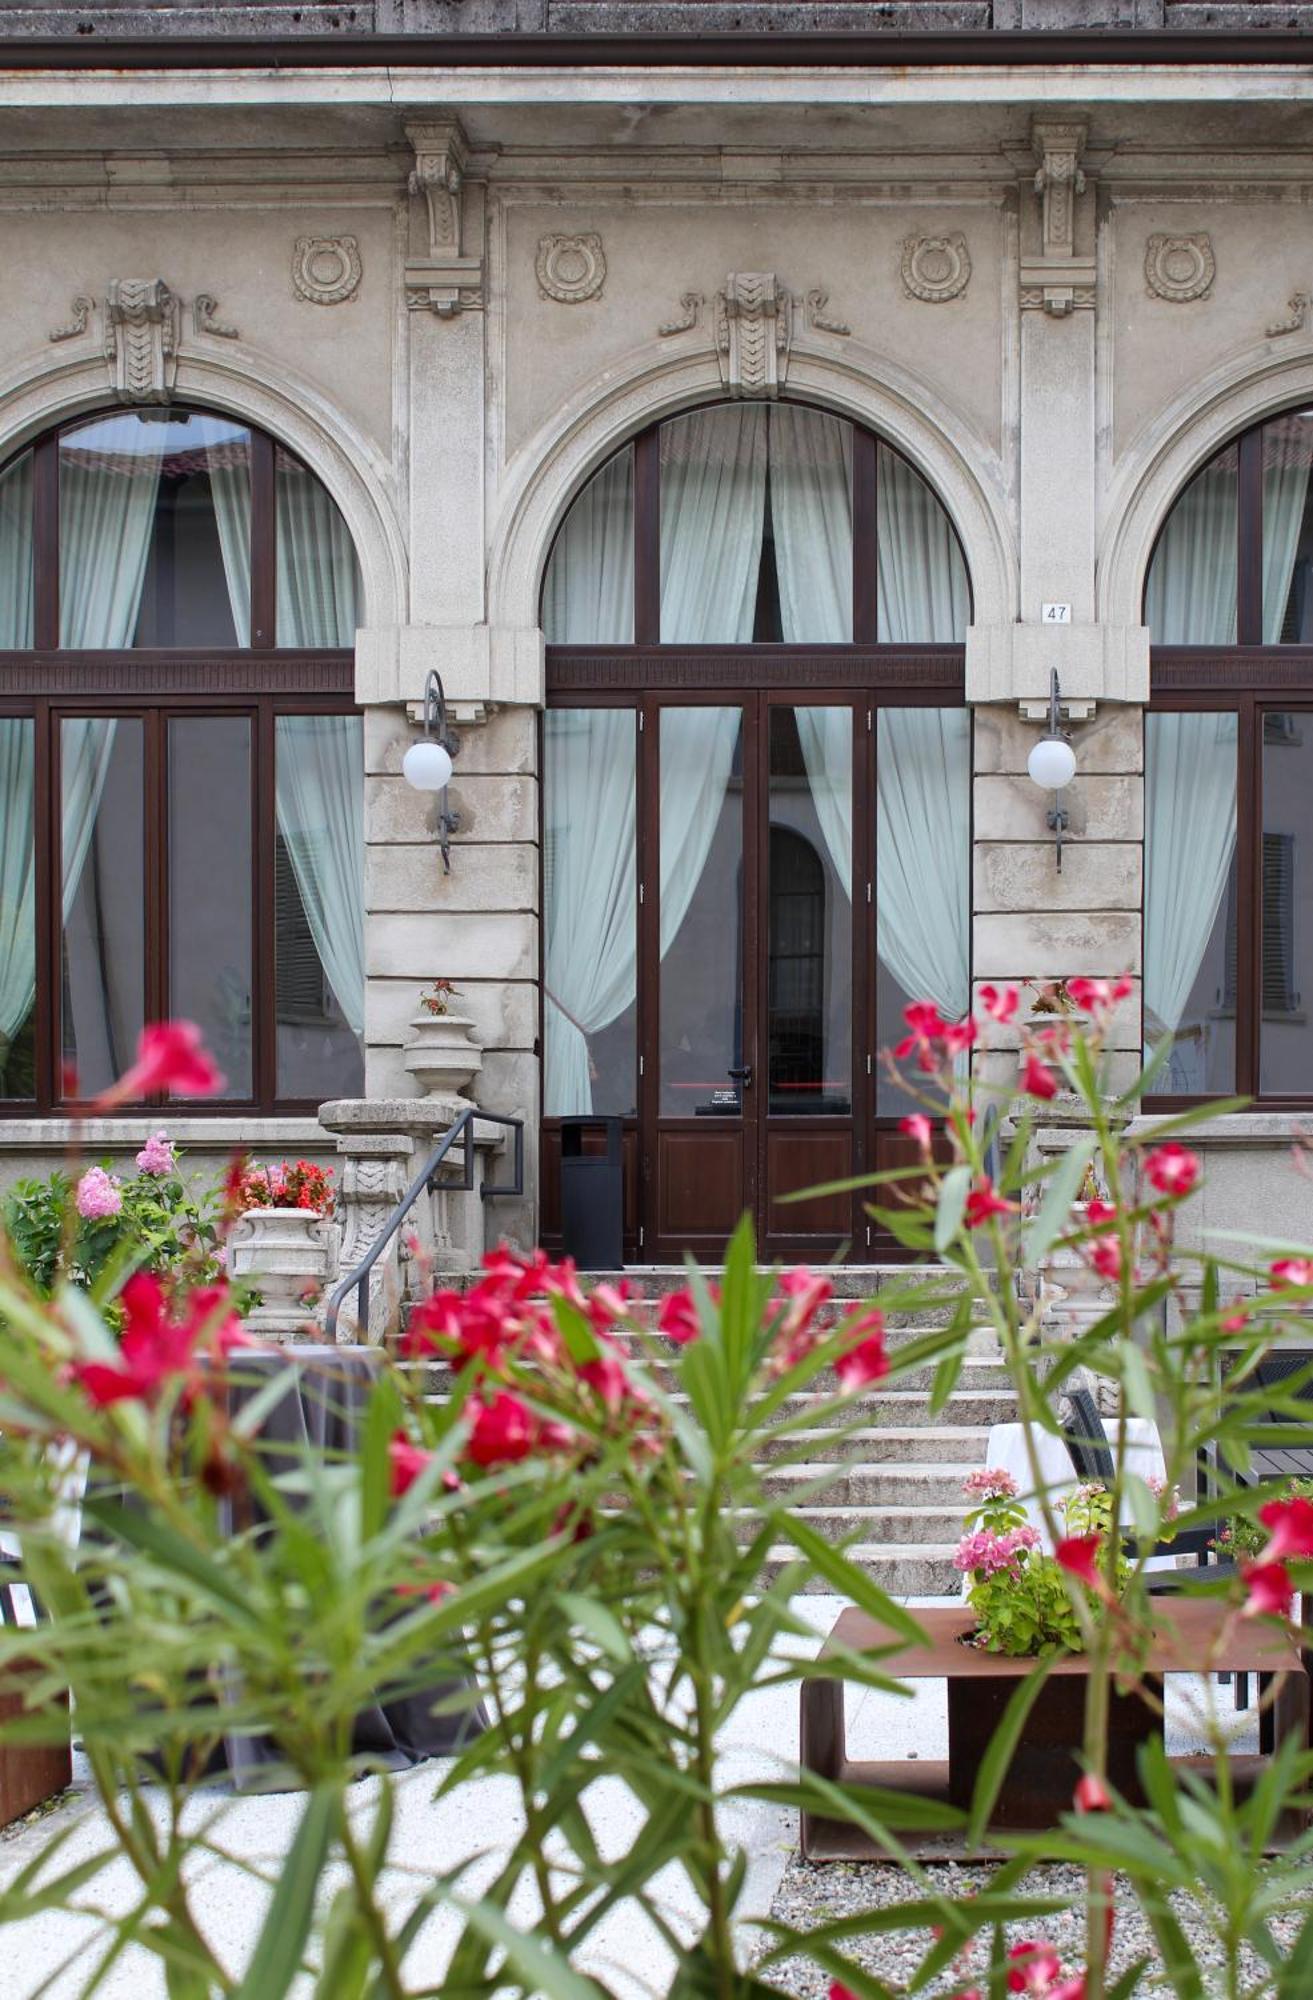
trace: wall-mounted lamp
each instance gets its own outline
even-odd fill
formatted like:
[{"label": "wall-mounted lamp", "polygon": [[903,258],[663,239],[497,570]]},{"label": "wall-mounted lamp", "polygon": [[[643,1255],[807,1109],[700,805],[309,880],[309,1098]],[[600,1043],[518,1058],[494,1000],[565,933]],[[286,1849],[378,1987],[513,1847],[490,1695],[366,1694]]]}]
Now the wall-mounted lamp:
[{"label": "wall-mounted lamp", "polygon": [[445,872],[450,873],[450,837],[458,829],[459,816],[448,808],[446,793],[460,745],[449,723],[442,679],[436,670],[429,670],[425,686],[423,723],[424,736],[407,750],[402,762],[402,776],[416,791],[441,793],[435,827]]},{"label": "wall-mounted lamp", "polygon": [[1041,789],[1055,795],[1047,817],[1047,825],[1056,835],[1057,870],[1061,873],[1063,836],[1070,826],[1069,814],[1057,797],[1071,781],[1076,772],[1076,758],[1070,742],[1060,725],[1060,689],[1057,671],[1052,670],[1047,729],[1031,749],[1027,762],[1029,776]]}]

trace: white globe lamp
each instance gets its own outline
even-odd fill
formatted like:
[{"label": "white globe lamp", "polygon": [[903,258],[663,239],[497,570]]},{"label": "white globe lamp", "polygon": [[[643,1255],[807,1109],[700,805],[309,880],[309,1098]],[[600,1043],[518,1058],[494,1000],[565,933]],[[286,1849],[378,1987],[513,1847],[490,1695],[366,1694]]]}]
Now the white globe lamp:
[{"label": "white globe lamp", "polygon": [[442,794],[433,823],[445,872],[450,873],[451,835],[459,828],[459,815],[447,805],[446,791],[453,774],[453,759],[460,745],[450,726],[441,676],[433,669],[426,677],[422,737],[408,748],[402,760],[402,774],[407,783],[421,794]]},{"label": "white globe lamp", "polygon": [[450,754],[443,744],[426,737],[412,744],[405,754],[402,764],[402,776],[416,790],[424,792],[436,792],[447,788],[453,773],[453,762]]},{"label": "white globe lamp", "polygon": [[1073,780],[1076,769],[1076,759],[1071,744],[1061,735],[1045,733],[1031,748],[1027,762],[1028,773],[1034,783],[1045,791],[1056,792],[1065,788]]}]

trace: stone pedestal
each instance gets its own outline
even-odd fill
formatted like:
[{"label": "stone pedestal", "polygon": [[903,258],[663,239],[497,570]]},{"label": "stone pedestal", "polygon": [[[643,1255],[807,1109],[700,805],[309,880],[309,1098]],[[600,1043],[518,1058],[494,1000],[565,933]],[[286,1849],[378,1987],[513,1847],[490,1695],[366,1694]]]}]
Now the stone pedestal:
[{"label": "stone pedestal", "polygon": [[237,1221],[228,1240],[226,1255],[230,1277],[258,1289],[260,1301],[245,1317],[248,1330],[263,1339],[287,1345],[317,1339],[324,1294],[338,1276],[340,1237],[338,1222],[303,1208],[266,1207],[247,1210]]}]

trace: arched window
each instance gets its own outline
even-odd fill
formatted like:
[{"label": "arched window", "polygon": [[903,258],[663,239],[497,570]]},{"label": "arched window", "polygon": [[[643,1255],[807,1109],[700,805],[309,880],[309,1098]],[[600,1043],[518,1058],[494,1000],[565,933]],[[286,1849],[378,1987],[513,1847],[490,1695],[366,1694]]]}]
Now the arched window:
[{"label": "arched window", "polygon": [[0,468],[0,1099],[33,1110],[93,1095],[129,1065],[142,1022],[171,1016],[196,1020],[228,1079],[225,1095],[204,1108],[303,1109],[363,1084],[363,725],[351,702],[353,637],[361,616],[359,571],[348,529],[324,486],[279,443],[226,415],[172,407],[98,415],[61,426]]},{"label": "arched window", "polygon": [[715,1257],[745,1205],[755,1209],[760,1241],[773,1256],[873,1242],[848,1193],[792,1205],[788,1195],[899,1158],[901,1101],[874,1058],[881,1042],[896,1038],[906,1000],[930,996],[953,1019],[970,1007],[970,716],[963,703],[963,644],[971,606],[966,563],[947,512],[919,474],[887,442],[835,415],[784,401],[710,405],[652,426],[602,466],[574,499],[553,545],[542,588],[548,703],[543,742],[543,1068],[545,1229],[553,1229],[559,1119],[619,1117],[625,1128],[630,1249],[658,1255],[690,1248]]},{"label": "arched window", "polygon": [[1313,1098],[1313,491],[1313,409],[1280,415],[1232,440],[1185,486],[1163,523],[1147,576],[1144,616],[1151,632],[1153,711],[1146,717],[1145,1010],[1147,1040],[1175,1039],[1157,1091],[1175,1098],[1238,1094],[1277,1104]]}]

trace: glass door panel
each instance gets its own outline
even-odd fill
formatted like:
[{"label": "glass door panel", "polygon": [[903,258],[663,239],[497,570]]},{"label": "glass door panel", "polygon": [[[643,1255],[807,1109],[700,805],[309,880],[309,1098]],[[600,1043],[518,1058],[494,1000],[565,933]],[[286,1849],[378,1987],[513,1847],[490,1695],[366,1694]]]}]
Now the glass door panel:
[{"label": "glass door panel", "polygon": [[168,949],[170,1014],[196,1022],[227,1080],[224,1095],[240,1099],[253,1095],[252,989],[253,975],[251,724],[246,716],[174,716],[168,721]]},{"label": "glass door panel", "polygon": [[61,847],[63,923],[62,954],[62,1054],[71,1093],[86,1097],[102,1091],[132,1064],[145,1015],[144,782],[144,727],[139,719],[80,718],[64,720],[61,727]]}]

